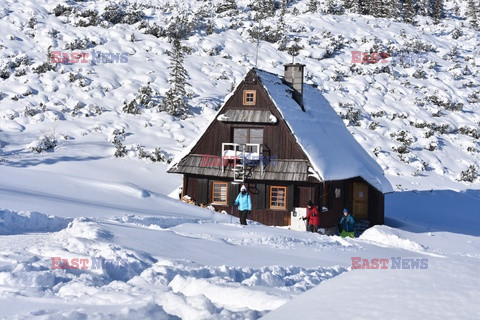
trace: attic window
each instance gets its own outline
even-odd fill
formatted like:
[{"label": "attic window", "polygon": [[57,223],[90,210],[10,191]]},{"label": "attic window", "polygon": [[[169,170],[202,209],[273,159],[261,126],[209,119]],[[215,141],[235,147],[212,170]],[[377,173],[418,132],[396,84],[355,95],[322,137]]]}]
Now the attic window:
[{"label": "attic window", "polygon": [[256,90],[244,90],[243,93],[243,105],[255,105],[256,103]]}]

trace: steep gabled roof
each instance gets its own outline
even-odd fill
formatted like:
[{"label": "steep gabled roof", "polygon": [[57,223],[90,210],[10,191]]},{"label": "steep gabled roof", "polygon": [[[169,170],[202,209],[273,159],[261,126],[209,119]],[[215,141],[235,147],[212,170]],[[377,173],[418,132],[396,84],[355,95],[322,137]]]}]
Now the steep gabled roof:
[{"label": "steep gabled roof", "polygon": [[[357,177],[361,177],[375,188],[384,193],[393,192],[392,186],[385,177],[382,169],[375,160],[371,158],[368,154],[347,129],[342,120],[323,96],[319,90],[305,83],[303,94],[304,112],[292,97],[292,89],[281,80],[277,75],[258,69],[253,69],[260,81],[297,141],[307,156],[313,167],[313,175],[318,177],[319,181],[329,181],[342,180]],[[187,156],[203,135],[199,135],[184,151],[173,160],[167,170],[169,171]],[[215,121],[223,109],[223,105],[211,121]]]},{"label": "steep gabled roof", "polygon": [[281,80],[277,75],[257,69],[255,71],[266,90],[299,144],[303,149],[318,175],[325,181],[341,180],[356,177],[361,177],[377,189],[385,193],[393,191],[390,183],[385,177],[381,167],[363,148],[346,128],[342,120],[317,88],[304,84],[303,101],[306,112],[303,112],[298,104],[292,97],[292,89]]}]

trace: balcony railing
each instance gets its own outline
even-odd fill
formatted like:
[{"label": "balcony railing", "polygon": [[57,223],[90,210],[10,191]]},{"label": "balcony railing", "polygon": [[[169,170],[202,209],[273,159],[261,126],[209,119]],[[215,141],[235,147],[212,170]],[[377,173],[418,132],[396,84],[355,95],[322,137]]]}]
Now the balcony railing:
[{"label": "balcony railing", "polygon": [[[263,176],[264,168],[264,164],[262,160],[261,148],[261,144],[248,143],[244,144],[232,143],[222,143],[222,159],[229,159],[233,160],[233,165],[234,181],[239,182],[245,182],[245,171],[246,167],[251,166],[256,166],[260,163],[261,173]],[[225,166],[222,166],[222,172],[226,171],[225,170]]]}]

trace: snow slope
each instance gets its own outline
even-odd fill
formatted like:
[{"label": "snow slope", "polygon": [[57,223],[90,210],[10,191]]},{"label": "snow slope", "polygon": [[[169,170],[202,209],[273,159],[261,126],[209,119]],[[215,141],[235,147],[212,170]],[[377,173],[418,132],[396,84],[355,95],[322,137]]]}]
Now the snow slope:
[{"label": "snow slope", "polygon": [[387,195],[386,208],[387,216],[386,218],[389,225],[413,231],[445,231],[470,235],[480,236],[480,231],[477,226],[480,219],[480,190],[469,190],[461,192],[457,192],[450,190],[432,190],[428,191],[422,191],[400,192]]},{"label": "snow slope", "polygon": [[[480,293],[478,289],[479,281],[475,267],[478,263],[478,258],[460,258],[454,253],[449,253],[448,257],[428,257],[428,270],[356,270],[346,273],[311,290],[267,315],[262,319],[294,319],[298,314],[302,314],[302,319],[317,319],[321,316],[326,318],[351,317],[358,319],[367,319],[385,317],[392,319],[410,319],[420,317],[426,319],[441,319],[445,318],[470,319],[476,319],[480,311],[480,307],[471,300],[480,298]],[[320,305],[316,312],[304,312],[316,304]],[[433,233],[432,238],[439,235]],[[365,296],[369,298],[360,298]]]},{"label": "snow slope", "polygon": [[[392,319],[408,319],[420,317],[427,319],[454,318],[463,319],[476,319],[480,310],[479,306],[471,303],[472,299],[478,299],[480,293],[478,289],[479,279],[476,275],[476,266],[479,258],[478,254],[467,254],[478,249],[478,237],[462,236],[446,232],[435,232],[416,234],[383,226],[377,226],[366,231],[358,241],[363,240],[381,244],[390,248],[403,248],[412,252],[404,258],[426,257],[428,261],[428,269],[359,269],[346,273],[311,290],[267,315],[264,319],[291,319],[314,303],[320,303],[324,307],[319,313],[323,317],[353,317],[357,319],[368,319],[388,316]],[[375,253],[363,253],[362,258],[385,258],[396,257],[394,253],[384,256]],[[318,314],[307,313],[301,318],[308,319],[318,319]]]},{"label": "snow slope", "polygon": [[[165,186],[178,184],[178,178],[161,170],[152,176],[153,166],[132,175],[121,168],[143,162],[132,158],[77,161],[75,173],[63,173],[70,165],[38,165],[34,168],[14,168],[0,165],[1,177],[15,177],[15,183],[5,180],[0,181],[0,203],[8,208],[0,211],[0,319],[55,319],[59,318],[88,319],[223,319],[290,318],[294,315],[313,316],[308,306],[318,302],[322,315],[349,315],[357,317],[390,316],[393,310],[398,319],[410,318],[414,314],[420,314],[430,320],[441,314],[473,319],[478,310],[476,302],[479,294],[476,266],[480,257],[479,237],[466,234],[475,230],[453,220],[455,214],[441,208],[443,204],[419,192],[417,202],[428,202],[435,212],[422,217],[432,220],[428,227],[397,214],[390,215],[387,207],[387,220],[398,227],[379,226],[369,229],[359,239],[344,239],[263,226],[252,222],[246,227],[240,226],[236,218],[186,204],[162,195]],[[394,257],[428,259],[428,270],[351,270],[352,257],[390,259]],[[52,269],[55,256],[64,259],[89,259],[86,269]],[[443,221],[435,219],[436,214],[450,218],[451,224],[466,235],[442,231]],[[396,208],[408,205],[411,199],[391,199],[389,194],[386,201]],[[475,211],[480,200],[458,206],[462,213]],[[453,308],[445,300],[462,301]],[[103,267],[93,267],[93,258]],[[350,301],[347,308],[343,302],[345,298]]]}]

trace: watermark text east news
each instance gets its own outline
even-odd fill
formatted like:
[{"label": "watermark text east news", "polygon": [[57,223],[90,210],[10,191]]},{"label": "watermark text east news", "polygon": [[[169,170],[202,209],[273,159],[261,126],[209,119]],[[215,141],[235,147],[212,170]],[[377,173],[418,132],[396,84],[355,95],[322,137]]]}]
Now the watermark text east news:
[{"label": "watermark text east news", "polygon": [[104,52],[92,50],[90,54],[87,52],[73,52],[51,51],[51,63],[63,63],[67,64],[82,63],[87,63],[90,61],[94,63],[128,63],[128,53],[124,52],[115,52],[117,53]]},{"label": "watermark text east news", "polygon": [[120,258],[114,259],[105,259],[100,257],[80,258],[73,258],[51,257],[51,261],[52,265],[51,270],[60,269],[114,269],[124,267],[128,265],[128,261]]},{"label": "watermark text east news", "polygon": [[370,259],[358,257],[351,257],[352,263],[352,269],[428,269],[428,258],[415,258],[417,259],[409,258],[395,257],[391,257],[391,259],[381,258],[376,258]]},{"label": "watermark text east news", "polygon": [[385,64],[389,62],[387,59],[390,58],[392,63],[416,64],[420,64],[428,62],[428,57],[426,52],[415,53],[411,52],[405,52],[401,51],[389,53],[387,52],[373,52],[373,53],[357,51],[351,51],[351,63],[372,64],[381,63]]}]

